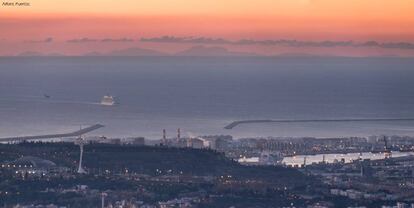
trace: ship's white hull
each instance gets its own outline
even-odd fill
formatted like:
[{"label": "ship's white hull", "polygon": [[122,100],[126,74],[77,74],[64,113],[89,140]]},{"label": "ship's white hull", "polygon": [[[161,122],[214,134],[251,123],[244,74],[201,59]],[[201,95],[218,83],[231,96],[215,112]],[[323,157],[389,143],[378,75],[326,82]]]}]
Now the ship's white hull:
[{"label": "ship's white hull", "polygon": [[101,105],[108,106],[112,106],[116,104],[114,97],[110,96],[104,96],[101,101]]}]

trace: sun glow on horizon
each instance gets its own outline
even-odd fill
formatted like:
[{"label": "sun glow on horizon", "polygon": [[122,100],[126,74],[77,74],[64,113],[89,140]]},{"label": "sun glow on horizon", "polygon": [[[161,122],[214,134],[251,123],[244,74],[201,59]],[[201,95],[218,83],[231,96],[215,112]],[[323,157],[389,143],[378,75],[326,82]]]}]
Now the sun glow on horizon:
[{"label": "sun glow on horizon", "polygon": [[404,0],[391,1],[387,0],[262,0],[255,1],[247,0],[229,0],[225,1],[213,0],[156,0],[148,1],[126,0],[117,1],[109,0],[86,0],[82,1],[68,0],[53,1],[49,0],[29,0],[32,5],[27,7],[11,6],[0,6],[0,51],[2,41],[22,41],[43,39],[49,37],[62,42],[68,39],[79,38],[138,38],[168,35],[177,36],[194,36],[239,39],[245,38],[260,39],[297,39],[311,41],[337,40],[346,41],[363,41],[414,42],[414,1]]}]

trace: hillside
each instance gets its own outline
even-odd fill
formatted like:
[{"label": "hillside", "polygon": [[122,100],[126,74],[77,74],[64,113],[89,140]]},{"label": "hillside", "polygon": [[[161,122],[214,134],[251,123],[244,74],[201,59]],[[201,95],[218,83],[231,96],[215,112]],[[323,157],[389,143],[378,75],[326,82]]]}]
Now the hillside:
[{"label": "hillside", "polygon": [[[224,154],[209,150],[202,150],[186,148],[173,148],[142,146],[126,146],[102,144],[85,145],[84,160],[84,165],[91,173],[105,170],[109,170],[115,172],[122,172],[126,170],[138,173],[152,175],[174,174],[204,176],[213,176],[230,175],[236,178],[245,179],[258,179],[273,183],[282,184],[288,183],[290,185],[307,183],[308,179],[297,170],[280,167],[269,167],[243,166],[225,157]],[[65,166],[76,170],[79,153],[79,147],[71,143],[23,143],[14,145],[0,144],[0,162],[11,161],[22,156],[35,156],[50,160],[61,166]]]}]

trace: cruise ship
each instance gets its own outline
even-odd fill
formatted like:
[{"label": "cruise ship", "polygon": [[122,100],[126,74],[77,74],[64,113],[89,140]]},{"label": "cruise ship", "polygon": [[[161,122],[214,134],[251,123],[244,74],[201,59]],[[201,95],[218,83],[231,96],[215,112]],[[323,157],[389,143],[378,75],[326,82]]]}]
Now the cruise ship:
[{"label": "cruise ship", "polygon": [[115,100],[116,99],[112,96],[107,95],[105,96],[101,99],[101,103],[99,104],[107,106],[112,106],[116,104]]}]

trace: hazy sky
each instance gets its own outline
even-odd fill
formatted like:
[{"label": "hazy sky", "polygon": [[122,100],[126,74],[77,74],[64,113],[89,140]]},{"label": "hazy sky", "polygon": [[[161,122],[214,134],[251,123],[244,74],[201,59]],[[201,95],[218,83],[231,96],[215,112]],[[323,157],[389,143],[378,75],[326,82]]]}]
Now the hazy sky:
[{"label": "hazy sky", "polygon": [[[183,49],[193,44],[174,43],[140,42],[140,38],[151,38],[164,36],[220,38],[228,40],[250,39],[257,40],[278,40],[283,39],[313,42],[328,41],[351,41],[355,42],[376,41],[380,43],[401,42],[414,44],[414,0],[408,0],[217,0],[70,0],[27,0],[31,6],[0,6],[0,54],[13,54],[25,51],[57,52],[69,54],[85,53],[92,50],[105,51],[129,47],[145,47],[171,52]],[[266,54],[276,54],[289,52],[348,55],[378,55],[391,54],[412,56],[414,52],[410,47],[304,47],[252,45],[240,46],[226,44],[222,46],[234,50],[249,51]],[[93,41],[74,44],[67,41],[81,38],[88,39],[130,39],[134,41]]]}]

